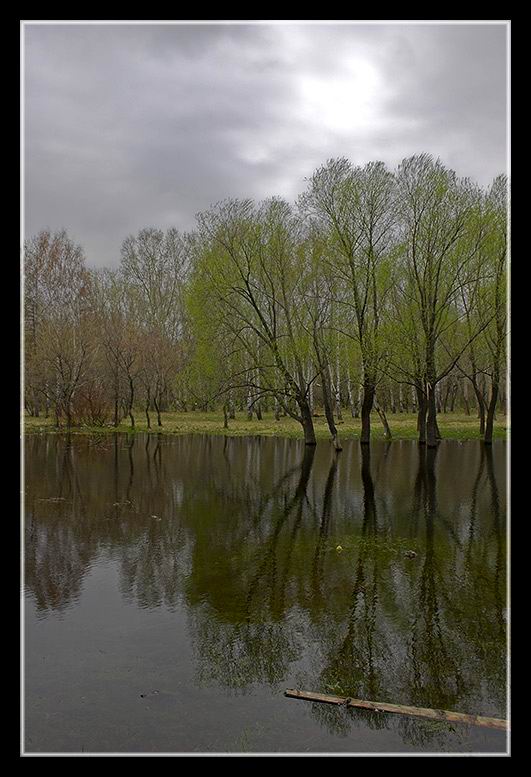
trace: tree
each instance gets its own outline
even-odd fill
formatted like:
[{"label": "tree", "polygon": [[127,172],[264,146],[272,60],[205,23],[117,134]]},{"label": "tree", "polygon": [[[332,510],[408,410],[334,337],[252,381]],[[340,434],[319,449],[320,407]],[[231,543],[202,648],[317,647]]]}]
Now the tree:
[{"label": "tree", "polygon": [[162,426],[161,409],[175,375],[182,366],[185,348],[183,344],[186,328],[184,302],[184,291],[188,270],[188,259],[187,242],[175,228],[166,232],[153,228],[142,229],[136,236],[130,236],[123,242],[120,272],[128,291],[135,321],[141,332],[143,365],[139,374],[147,403],[147,414],[152,403],[156,411],[158,426]]},{"label": "tree", "polygon": [[380,332],[385,298],[388,287],[386,261],[393,243],[394,227],[393,205],[395,193],[394,177],[381,162],[370,163],[362,168],[354,168],[346,158],[329,161],[315,172],[310,180],[308,191],[301,197],[301,206],[305,212],[314,217],[328,237],[328,260],[337,279],[335,303],[343,310],[341,331],[358,342],[361,359],[363,394],[361,443],[370,442],[370,417],[377,385],[381,375],[382,347]]},{"label": "tree", "polygon": [[233,385],[250,386],[254,397],[273,395],[288,414],[302,424],[306,445],[316,444],[308,392],[318,373],[307,370],[311,345],[303,317],[303,263],[301,253],[297,251],[299,224],[288,203],[276,198],[264,202],[258,209],[252,201],[228,200],[199,216],[199,232],[203,245],[194,271],[204,277],[201,304],[207,307],[230,339],[230,348],[245,357],[247,367],[233,377]]},{"label": "tree", "polygon": [[488,195],[489,214],[493,222],[493,228],[489,245],[489,257],[488,261],[491,268],[491,279],[489,292],[493,313],[490,325],[485,331],[485,335],[489,356],[489,366],[488,371],[491,381],[491,390],[487,413],[484,442],[488,444],[492,442],[494,416],[500,387],[500,378],[503,373],[507,332],[506,268],[507,242],[507,180],[505,176],[499,176],[494,181]]},{"label": "tree", "polygon": [[97,347],[94,337],[94,322],[89,303],[90,275],[85,266],[85,256],[82,248],[71,240],[65,230],[51,234],[49,230],[44,230],[25,244],[25,320],[26,352],[29,356],[26,365],[27,396],[38,413],[38,395],[43,396],[54,408],[57,426],[64,415],[69,427],[73,422],[73,402],[77,392],[86,379],[88,367]]},{"label": "tree", "polygon": [[460,336],[463,313],[458,304],[460,295],[477,277],[479,252],[485,238],[484,232],[478,228],[477,209],[482,193],[467,180],[459,180],[453,172],[426,153],[403,160],[397,172],[400,237],[402,248],[401,281],[396,287],[404,302],[412,346],[414,370],[409,373],[416,387],[419,401],[420,443],[425,425],[428,447],[436,446],[438,436],[436,398],[436,384],[452,370],[466,349],[478,336],[487,324],[483,321],[463,340]]}]

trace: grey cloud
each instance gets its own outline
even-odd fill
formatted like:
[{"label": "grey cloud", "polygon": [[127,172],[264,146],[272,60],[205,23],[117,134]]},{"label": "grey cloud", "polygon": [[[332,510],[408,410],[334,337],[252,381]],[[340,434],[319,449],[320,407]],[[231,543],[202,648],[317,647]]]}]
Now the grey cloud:
[{"label": "grey cloud", "polygon": [[[26,232],[29,236],[45,226],[55,229],[64,226],[85,247],[90,265],[116,265],[124,236],[147,225],[193,229],[195,213],[228,196],[266,197],[276,192],[294,198],[304,187],[304,177],[329,156],[345,155],[360,163],[379,158],[394,166],[406,155],[426,151],[439,155],[445,163],[485,184],[505,167],[505,26],[471,25],[341,25],[163,25],[27,25],[25,31],[25,156]],[[365,64],[367,78],[376,78],[373,91],[349,69],[351,62]]]}]

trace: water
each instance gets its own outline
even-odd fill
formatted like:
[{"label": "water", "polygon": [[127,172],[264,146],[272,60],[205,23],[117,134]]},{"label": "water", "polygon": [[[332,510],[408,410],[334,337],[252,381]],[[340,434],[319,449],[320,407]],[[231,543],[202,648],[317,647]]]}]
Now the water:
[{"label": "water", "polygon": [[506,718],[506,602],[505,443],[443,442],[437,451],[424,451],[411,441],[372,444],[368,455],[356,440],[346,441],[339,457],[325,441],[312,450],[296,440],[205,436],[82,436],[29,435],[25,441],[25,752],[264,752],[505,752],[505,732],[286,699],[282,691],[291,688]]}]

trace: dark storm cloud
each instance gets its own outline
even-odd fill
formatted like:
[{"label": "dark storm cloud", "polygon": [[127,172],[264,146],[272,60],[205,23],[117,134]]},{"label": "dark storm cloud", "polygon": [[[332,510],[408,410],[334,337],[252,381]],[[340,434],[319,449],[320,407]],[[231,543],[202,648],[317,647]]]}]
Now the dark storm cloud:
[{"label": "dark storm cloud", "polygon": [[193,229],[195,213],[228,196],[266,197],[276,193],[292,198],[304,188],[304,177],[329,156],[346,155],[359,164],[379,157],[394,167],[405,155],[427,151],[484,185],[505,168],[505,27],[488,25],[341,25],[26,25],[25,30],[25,138],[26,232],[29,236],[44,227],[65,228],[85,247],[90,265],[116,265],[123,237],[147,225]]}]

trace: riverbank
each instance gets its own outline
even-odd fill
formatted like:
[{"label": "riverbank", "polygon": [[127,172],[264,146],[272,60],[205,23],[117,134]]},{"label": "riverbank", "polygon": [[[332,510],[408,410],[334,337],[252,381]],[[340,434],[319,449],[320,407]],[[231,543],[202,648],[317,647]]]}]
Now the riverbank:
[{"label": "riverbank", "polygon": [[[131,433],[158,433],[175,435],[197,433],[232,436],[270,436],[294,438],[303,438],[301,426],[293,418],[282,418],[276,422],[273,413],[266,413],[261,421],[247,419],[247,414],[243,412],[237,413],[235,419],[229,419],[229,429],[223,429],[223,412],[190,412],[186,413],[168,412],[162,414],[162,427],[157,426],[155,414],[151,418],[151,429],[147,429],[146,415],[138,413],[135,417],[135,427],[131,428],[130,419],[125,419],[118,427],[108,426],[78,426],[68,430],[65,426],[55,427],[53,418],[35,418],[25,415],[24,420],[25,433],[48,432],[52,433],[103,434],[118,432]],[[472,440],[481,439],[479,432],[479,421],[475,414],[448,413],[438,415],[438,424],[443,439]],[[393,439],[417,439],[417,418],[415,414],[388,414],[388,420]],[[361,421],[345,413],[342,421],[337,422],[340,438],[359,438],[361,430]],[[324,415],[314,418],[316,439],[329,439],[330,435]],[[508,419],[499,415],[494,425],[494,439],[506,439]],[[376,412],[371,419],[372,436],[376,439],[385,439],[383,426]]]}]

